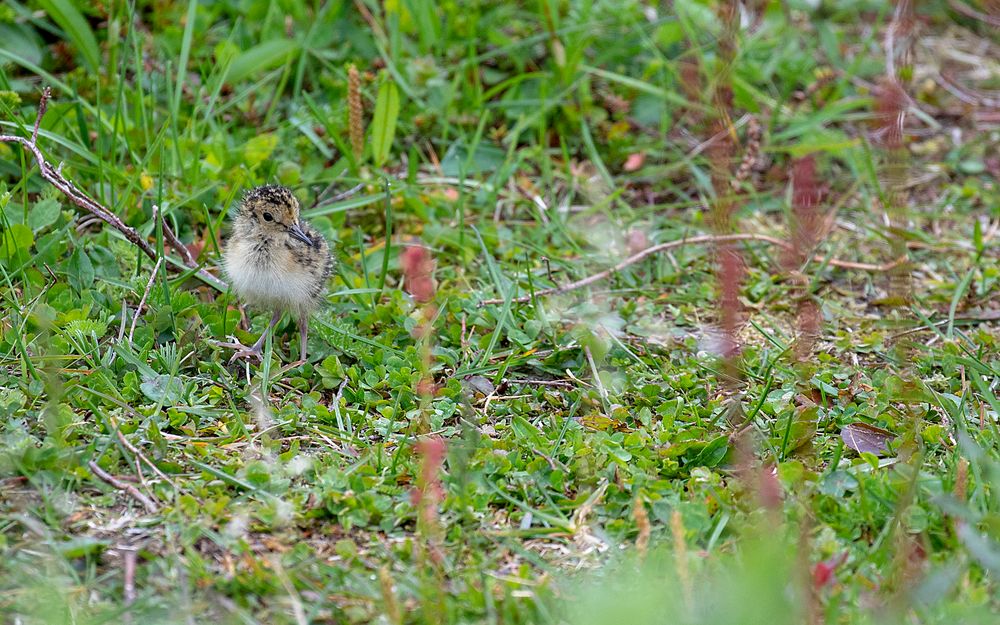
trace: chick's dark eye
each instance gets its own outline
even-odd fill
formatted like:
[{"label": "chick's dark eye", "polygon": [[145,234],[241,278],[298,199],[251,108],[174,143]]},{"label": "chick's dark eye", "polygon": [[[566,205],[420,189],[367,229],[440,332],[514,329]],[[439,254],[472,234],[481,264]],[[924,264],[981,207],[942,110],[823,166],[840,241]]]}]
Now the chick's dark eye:
[{"label": "chick's dark eye", "polygon": [[273,218],[272,214],[268,212],[264,212],[263,215],[263,219],[267,222],[272,222],[274,218]]}]

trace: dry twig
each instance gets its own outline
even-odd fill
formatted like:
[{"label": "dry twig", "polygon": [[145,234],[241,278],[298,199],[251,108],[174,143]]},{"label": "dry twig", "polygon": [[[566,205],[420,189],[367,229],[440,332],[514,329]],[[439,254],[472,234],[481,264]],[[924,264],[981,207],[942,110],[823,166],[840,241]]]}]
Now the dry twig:
[{"label": "dry twig", "polygon": [[[62,164],[55,168],[46,160],[37,144],[40,122],[46,111],[48,101],[51,96],[51,89],[47,86],[42,93],[32,134],[30,139],[13,135],[0,135],[0,142],[9,143],[18,143],[31,153],[38,165],[41,176],[65,195],[71,202],[114,228],[152,260],[159,260],[155,250],[141,233],[124,223],[115,213],[89,197],[62,174]],[[182,264],[189,269],[195,270],[199,278],[220,291],[225,291],[228,287],[226,282],[198,267],[188,253]],[[171,245],[178,247],[181,254],[186,253],[186,248],[178,243],[175,235],[165,227],[166,236],[171,237]]]},{"label": "dry twig", "polygon": [[170,477],[165,474],[144,454],[136,447],[132,444],[121,430],[117,421],[113,416],[108,415],[108,419],[114,429],[117,436],[122,445],[138,459],[148,466],[157,476],[172,487],[176,492],[177,486]]},{"label": "dry twig", "polygon": [[329,198],[324,197],[335,188],[339,181],[335,180],[328,185],[317,197],[310,208],[317,208],[326,206],[346,199],[354,195],[365,187],[365,183],[360,183],[351,188],[341,192]]},{"label": "dry twig", "polygon": [[189,267],[193,267],[197,266],[197,262],[186,245],[181,242],[166,220],[161,214],[157,205],[153,205],[152,210],[154,223],[159,219],[162,225],[164,235],[169,245],[179,252],[185,264]]},{"label": "dry twig", "polygon": [[[705,235],[667,242],[649,247],[629,257],[612,267],[582,279],[563,285],[540,290],[531,295],[513,298],[511,303],[525,303],[531,301],[532,297],[539,297],[559,293],[563,293],[584,287],[607,278],[638,262],[656,253],[687,245],[706,244],[721,244],[742,241],[756,241],[768,243],[787,249],[792,249],[792,244],[784,240],[766,235],[750,234]],[[901,257],[891,262],[877,265],[832,259],[817,255],[812,260],[831,266],[862,271],[885,272],[901,265],[906,261],[906,257]],[[505,303],[506,299],[487,299],[479,303],[479,307]]]},{"label": "dry twig", "polygon": [[143,294],[138,305],[133,317],[128,337],[129,343],[132,343],[137,322],[141,314],[158,272],[162,263],[162,258],[159,258],[155,264],[151,273]]},{"label": "dry twig", "polygon": [[132,614],[130,609],[135,601],[136,596],[135,581],[135,576],[137,560],[137,549],[130,545],[125,546],[121,546],[117,549],[121,555],[123,562],[123,606],[125,610],[122,615],[122,623],[125,625],[132,625],[133,621]]},{"label": "dry twig", "polygon": [[116,489],[124,492],[143,505],[143,506],[149,514],[154,514],[158,512],[158,506],[148,497],[142,493],[132,485],[124,483],[106,472],[94,461],[89,461],[88,465],[92,472],[99,478]]},{"label": "dry twig", "polygon": [[978,11],[959,0],[948,0],[948,4],[956,11],[966,16],[978,20],[995,27],[1000,27],[1000,16],[988,14]]},{"label": "dry twig", "polygon": [[940,84],[950,93],[961,101],[974,106],[982,106],[992,108],[1000,108],[1000,93],[995,91],[987,92],[978,90],[962,85],[951,72],[942,69],[939,73]]},{"label": "dry twig", "polygon": [[136,597],[135,580],[135,575],[137,559],[137,550],[130,546],[120,548],[123,560],[124,568],[124,585],[123,583],[124,604],[126,607],[131,606],[134,602]]}]

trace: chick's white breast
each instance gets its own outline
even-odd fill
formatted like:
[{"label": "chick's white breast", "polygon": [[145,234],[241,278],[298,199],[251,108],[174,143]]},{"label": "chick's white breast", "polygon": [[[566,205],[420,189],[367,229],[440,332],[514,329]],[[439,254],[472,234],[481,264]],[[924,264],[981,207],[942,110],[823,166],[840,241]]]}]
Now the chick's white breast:
[{"label": "chick's white breast", "polygon": [[[225,270],[237,295],[250,304],[255,305],[296,310],[308,309],[314,304],[316,287],[316,278],[306,269],[291,261],[290,255],[287,251],[280,249],[273,255],[261,256],[250,241],[240,239],[231,242],[224,255]],[[288,260],[281,257],[288,254]]]}]

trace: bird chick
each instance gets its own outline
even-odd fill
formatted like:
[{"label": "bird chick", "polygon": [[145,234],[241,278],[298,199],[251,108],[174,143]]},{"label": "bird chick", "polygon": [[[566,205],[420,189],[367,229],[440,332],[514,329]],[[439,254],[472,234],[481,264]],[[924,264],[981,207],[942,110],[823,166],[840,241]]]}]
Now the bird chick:
[{"label": "bird chick", "polygon": [[232,231],[223,254],[224,267],[234,291],[241,300],[252,306],[273,310],[273,315],[268,326],[250,349],[237,344],[239,349],[232,359],[251,357],[260,358],[265,338],[285,312],[295,315],[300,333],[300,360],[305,362],[309,315],[321,302],[333,265],[328,243],[322,235],[300,218],[300,205],[290,190],[277,184],[255,187],[244,196],[234,220]]}]

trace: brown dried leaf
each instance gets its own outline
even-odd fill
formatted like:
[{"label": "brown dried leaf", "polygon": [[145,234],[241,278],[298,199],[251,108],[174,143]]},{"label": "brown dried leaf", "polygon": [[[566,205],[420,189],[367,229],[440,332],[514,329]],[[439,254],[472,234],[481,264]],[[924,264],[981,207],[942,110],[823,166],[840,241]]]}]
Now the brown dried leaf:
[{"label": "brown dried leaf", "polygon": [[461,381],[462,385],[467,390],[471,392],[475,397],[492,395],[496,389],[494,385],[489,379],[482,376],[474,375],[464,377]]},{"label": "brown dried leaf", "polygon": [[860,453],[870,453],[877,456],[883,456],[887,450],[889,442],[895,439],[895,435],[888,431],[865,423],[858,422],[845,426],[841,432],[841,438],[848,447]]}]

